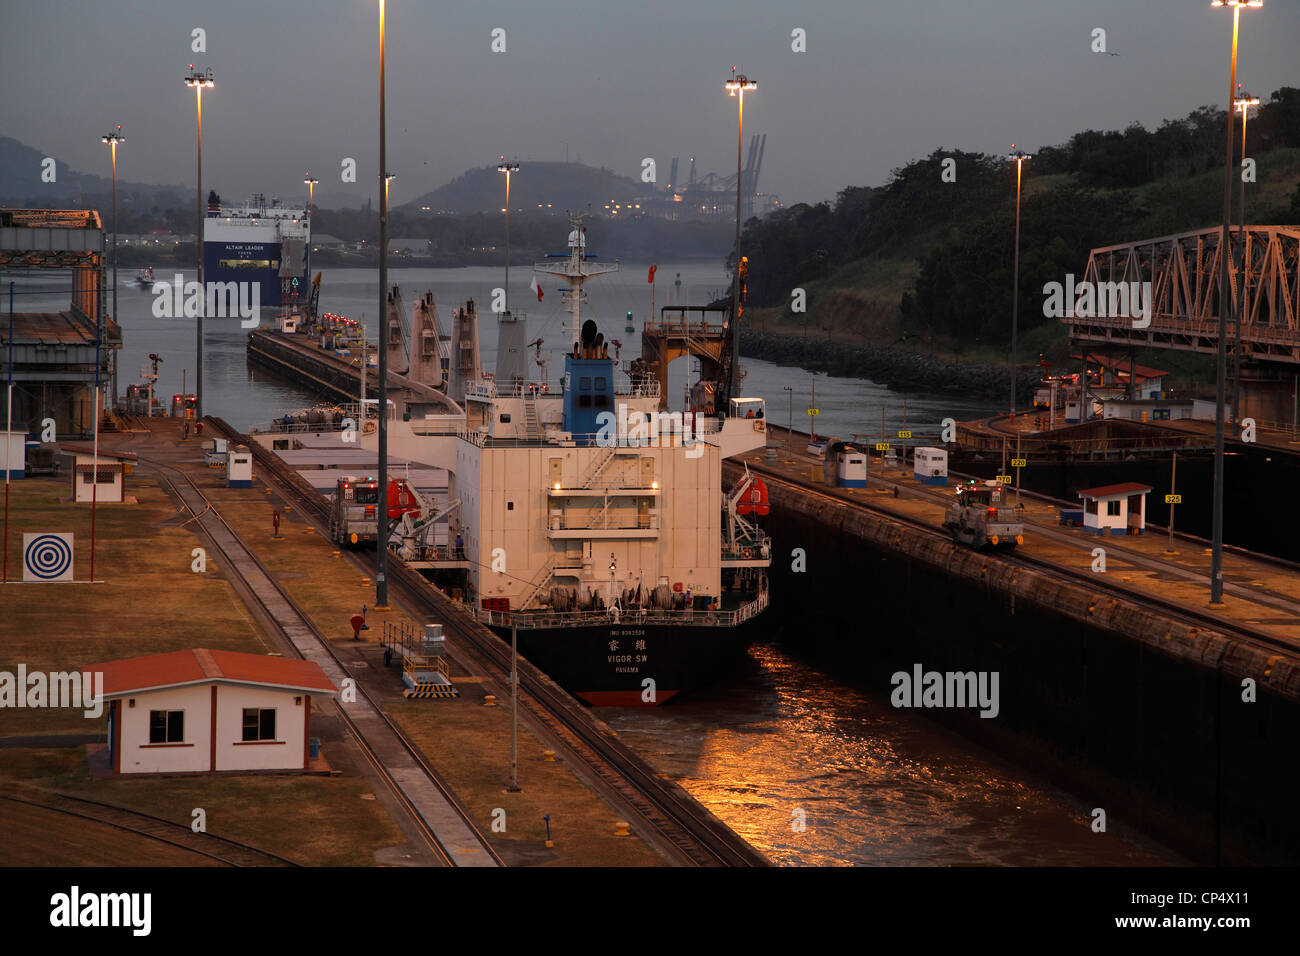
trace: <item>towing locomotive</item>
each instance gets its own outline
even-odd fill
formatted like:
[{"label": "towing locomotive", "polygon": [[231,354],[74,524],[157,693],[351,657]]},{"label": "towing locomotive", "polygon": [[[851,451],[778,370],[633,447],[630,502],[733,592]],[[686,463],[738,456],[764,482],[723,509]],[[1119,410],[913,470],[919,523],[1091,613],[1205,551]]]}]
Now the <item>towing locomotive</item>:
[{"label": "towing locomotive", "polygon": [[954,542],[977,548],[989,547],[1010,550],[1023,543],[1024,524],[1019,520],[1015,508],[1005,505],[1003,485],[995,480],[985,481],[983,485],[976,485],[972,478],[970,484],[957,486],[954,497],[945,516],[944,528],[948,530]]},{"label": "towing locomotive", "polygon": [[[347,476],[338,479],[335,492],[331,497],[330,536],[336,544],[355,546],[377,542],[379,497],[378,481],[370,477]],[[389,478],[386,499],[387,514],[392,524],[392,539],[389,544],[404,559],[422,559],[426,550],[428,533],[437,514],[436,507],[405,479]]]}]

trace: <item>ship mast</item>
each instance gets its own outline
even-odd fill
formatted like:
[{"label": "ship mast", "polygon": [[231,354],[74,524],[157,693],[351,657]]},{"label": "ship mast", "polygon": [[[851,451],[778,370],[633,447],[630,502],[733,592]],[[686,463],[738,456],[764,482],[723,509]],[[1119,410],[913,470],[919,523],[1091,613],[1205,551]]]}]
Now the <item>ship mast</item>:
[{"label": "ship mast", "polygon": [[561,296],[571,317],[571,348],[580,343],[582,286],[589,279],[619,270],[619,261],[599,262],[588,258],[585,251],[586,231],[583,222],[586,214],[568,215],[571,231],[568,238],[569,255],[562,264],[558,264],[555,257],[547,261],[535,263],[533,272],[565,279],[570,287],[561,290]]}]

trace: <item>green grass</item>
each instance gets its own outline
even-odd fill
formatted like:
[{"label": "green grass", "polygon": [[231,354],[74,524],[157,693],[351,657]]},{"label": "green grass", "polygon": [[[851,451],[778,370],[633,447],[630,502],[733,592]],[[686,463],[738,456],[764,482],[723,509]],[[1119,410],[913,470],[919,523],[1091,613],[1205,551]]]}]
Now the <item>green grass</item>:
[{"label": "green grass", "polygon": [[[90,578],[91,505],[61,502],[71,494],[69,478],[34,478],[12,483],[9,515],[8,584],[3,586],[6,610],[0,622],[0,670],[15,672],[18,664],[26,664],[28,671],[68,671],[111,660],[202,646],[261,654],[271,649],[229,584],[219,574],[218,562],[209,557],[207,574],[191,571],[192,552],[201,542],[187,527],[160,527],[178,516],[174,505],[152,481],[137,474],[128,478],[127,493],[138,498],[139,504],[101,504],[95,512],[95,578],[102,583],[22,583],[22,533],[40,531],[75,533],[75,575],[81,582]],[[88,733],[103,725],[84,718],[78,709],[22,709],[4,710],[3,734]]]}]

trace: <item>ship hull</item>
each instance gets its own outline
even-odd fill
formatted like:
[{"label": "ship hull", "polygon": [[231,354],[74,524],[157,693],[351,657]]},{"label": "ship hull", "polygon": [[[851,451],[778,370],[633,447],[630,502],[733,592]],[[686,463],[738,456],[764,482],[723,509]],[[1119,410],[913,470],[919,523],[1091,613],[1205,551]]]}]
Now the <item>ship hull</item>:
[{"label": "ship hull", "polygon": [[[228,241],[217,239],[207,239],[204,244],[204,277],[206,282],[254,282],[260,286],[260,305],[264,307],[278,307],[290,304],[282,297],[280,271],[283,244],[279,241]],[[299,281],[299,289],[305,291],[307,287],[307,271],[305,267],[296,277]]]},{"label": "ship hull", "polygon": [[[722,664],[747,643],[752,632],[748,624],[732,627],[677,626],[664,624],[645,625],[624,622],[577,628],[521,629],[518,633],[519,653],[571,694],[592,706],[654,706],[704,685]],[[508,643],[511,637],[509,628],[492,625],[492,630]]]}]

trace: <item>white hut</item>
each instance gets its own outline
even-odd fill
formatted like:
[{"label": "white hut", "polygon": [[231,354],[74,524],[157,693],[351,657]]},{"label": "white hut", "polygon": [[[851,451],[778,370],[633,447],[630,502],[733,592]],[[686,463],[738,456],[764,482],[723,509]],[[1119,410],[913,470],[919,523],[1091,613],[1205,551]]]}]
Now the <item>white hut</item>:
[{"label": "white hut", "polygon": [[1078,495],[1084,502],[1084,529],[1095,534],[1143,534],[1145,529],[1145,496],[1152,491],[1152,486],[1128,482],[1078,491]]}]

